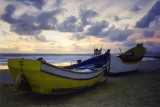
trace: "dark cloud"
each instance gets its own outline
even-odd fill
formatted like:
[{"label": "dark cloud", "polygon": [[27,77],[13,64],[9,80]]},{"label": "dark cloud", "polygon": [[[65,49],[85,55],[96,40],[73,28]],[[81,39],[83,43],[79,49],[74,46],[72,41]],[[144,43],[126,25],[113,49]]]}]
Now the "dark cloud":
[{"label": "dark cloud", "polygon": [[33,4],[31,5],[33,5],[39,9],[42,9],[42,7],[45,3],[44,0],[23,0],[26,2],[30,1],[29,2]]},{"label": "dark cloud", "polygon": [[3,20],[9,23],[14,23],[16,21],[12,18],[12,14],[13,14],[15,10],[15,6],[13,5],[8,5],[7,7],[6,5],[5,12],[1,17]]},{"label": "dark cloud", "polygon": [[37,21],[36,20],[35,17],[31,16],[29,16],[26,14],[23,15],[19,17],[21,18],[16,19],[14,18],[11,19],[14,20],[14,23],[11,23],[11,31],[15,32],[21,35],[34,35],[40,33],[40,29],[38,29],[36,25],[33,24]]},{"label": "dark cloud", "polygon": [[35,39],[42,42],[48,42],[48,41],[44,35],[38,35],[33,37],[37,38]]},{"label": "dark cloud", "polygon": [[107,28],[109,23],[107,21],[103,20],[104,21],[93,23],[95,24],[91,25],[92,26],[88,28],[86,33],[84,34],[88,35],[99,36],[101,36],[101,32],[102,33],[104,28]]},{"label": "dark cloud", "polygon": [[6,0],[9,1],[21,2],[22,4],[26,4],[27,6],[32,5],[37,8],[39,9],[43,9],[42,8],[45,3],[45,1],[43,0]]},{"label": "dark cloud", "polygon": [[141,10],[138,6],[134,6],[134,7],[130,9],[130,11],[135,12],[137,12]]},{"label": "dark cloud", "polygon": [[36,21],[34,17],[33,16],[29,16],[26,14],[25,14],[19,17],[21,18],[17,19],[12,17],[12,16],[15,10],[15,6],[13,5],[8,5],[7,7],[6,5],[5,12],[1,17],[1,19],[11,24],[11,29],[12,31],[17,33],[20,34],[27,34],[29,35],[38,33],[40,31],[37,31],[36,26],[34,24],[35,20]]},{"label": "dark cloud", "polygon": [[137,42],[136,44],[136,38],[133,38],[124,42],[123,43],[122,45],[124,46],[131,47],[136,46]]},{"label": "dark cloud", "polygon": [[159,52],[160,52],[160,43],[150,41],[146,41],[145,43],[144,41],[144,46],[146,47],[148,51]]},{"label": "dark cloud", "polygon": [[121,42],[127,40],[128,36],[129,36],[134,33],[133,30],[129,29],[125,28],[127,29],[123,29],[125,30],[115,28],[115,26],[113,26],[106,31],[101,32],[101,37],[108,37],[106,38],[112,41],[112,42],[116,41]]},{"label": "dark cloud", "polygon": [[70,40],[80,40],[85,38],[86,36],[82,33],[75,33],[71,36]]},{"label": "dark cloud", "polygon": [[[72,39],[77,40],[85,38],[85,36],[95,36],[100,38],[107,37],[112,41],[121,41],[119,42],[126,40],[129,35],[133,34],[133,31],[127,28],[123,30],[119,29],[117,29],[114,27],[108,28],[109,23],[105,20],[100,20],[102,21],[96,22],[94,21],[94,17],[98,16],[98,14],[96,11],[90,10],[85,9],[87,8],[80,9],[80,12],[78,18],[74,16],[67,17],[62,23],[57,23],[58,21],[59,20],[55,17],[62,12],[61,8],[59,8],[56,10],[51,11],[47,12],[41,11],[41,13],[36,16],[32,15],[24,14],[21,15],[17,18],[12,17],[15,11],[16,7],[13,5],[9,5],[5,7],[5,12],[1,17],[1,19],[11,24],[11,30],[21,35],[35,35],[35,37],[37,40],[45,42],[46,41],[48,41],[42,36],[36,36],[40,34],[42,30],[58,30],[62,32],[74,32],[73,37]],[[115,16],[115,20],[117,21],[121,19],[117,16]],[[57,3],[60,6],[62,2],[57,0],[56,4]],[[84,30],[85,28],[85,32]]]},{"label": "dark cloud", "polygon": [[92,10],[80,9],[80,14],[81,24],[84,26],[92,23],[91,22],[90,20],[94,18],[94,17],[98,15],[98,13]]},{"label": "dark cloud", "polygon": [[65,21],[61,23],[57,26],[59,31],[66,32],[80,32],[84,29],[80,26],[81,25],[77,23],[78,19],[74,16],[71,16],[67,18],[66,19]]},{"label": "dark cloud", "polygon": [[151,31],[145,30],[143,33],[143,35],[147,38],[153,37],[155,32],[156,31]]},{"label": "dark cloud", "polygon": [[107,39],[112,41],[112,42],[116,41],[121,42],[126,41],[129,36],[134,33],[133,30],[129,29],[125,28],[127,29],[123,29],[125,30],[115,28],[114,26],[108,29],[109,30],[105,30],[108,26],[108,22],[104,21],[100,22],[98,22],[94,24],[89,28],[88,28],[86,32],[79,34],[72,35],[73,37],[71,38],[77,40],[85,38],[85,36],[95,36],[99,38],[107,38]]},{"label": "dark cloud", "polygon": [[136,27],[140,28],[144,28],[149,27],[150,23],[154,21],[159,17],[160,13],[160,1],[157,1],[153,7],[152,5],[152,7],[146,15],[142,18],[141,17],[141,21],[140,19],[136,24]]},{"label": "dark cloud", "polygon": [[11,24],[11,29],[12,31],[17,33],[21,35],[35,35],[40,33],[42,29],[43,30],[51,30],[55,29],[56,23],[57,25],[57,20],[56,15],[60,13],[60,10],[56,10],[48,12],[43,12],[37,16],[29,16],[28,14],[24,14],[22,15],[18,18],[13,18],[12,16],[15,10],[15,6],[13,5],[9,5],[5,7],[5,12],[1,17],[1,19]]},{"label": "dark cloud", "polygon": [[128,29],[120,30],[122,29],[116,29],[115,27],[111,27],[105,34],[107,35],[105,36],[108,36],[111,41],[116,41],[121,42],[127,40],[128,36],[129,36],[134,33],[132,30]]},{"label": "dark cloud", "polygon": [[88,10],[85,8],[82,9],[81,7],[80,10],[79,17],[77,18],[74,16],[67,17],[63,22],[57,25],[57,29],[60,31],[65,32],[83,32],[83,31],[87,24],[88,25],[94,25],[95,22],[92,21],[93,18],[98,15],[98,13],[92,10]]},{"label": "dark cloud", "polygon": [[57,19],[55,16],[61,11],[59,10],[53,10],[55,11],[47,12],[43,12],[39,15],[37,16],[36,20],[39,25],[38,28],[42,30],[48,30],[55,29],[55,25],[56,25],[58,20]]},{"label": "dark cloud", "polygon": [[114,19],[117,23],[120,19],[121,20],[122,19],[117,16],[115,16]]}]

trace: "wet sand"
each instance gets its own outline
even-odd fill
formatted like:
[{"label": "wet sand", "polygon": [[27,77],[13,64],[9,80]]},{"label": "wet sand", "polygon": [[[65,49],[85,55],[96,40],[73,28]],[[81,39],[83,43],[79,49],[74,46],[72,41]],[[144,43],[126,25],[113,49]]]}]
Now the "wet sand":
[{"label": "wet sand", "polygon": [[[142,71],[138,71],[134,74],[130,74],[130,75],[134,75],[122,81],[109,81],[105,83],[100,83],[91,88],[87,90],[72,94],[68,95],[61,95],[57,96],[51,95],[41,95],[30,92],[16,92],[15,88],[13,83],[8,83],[0,82],[0,107],[19,107],[28,106],[35,107],[33,106],[56,107],[127,107],[158,107],[160,106],[160,70],[156,70],[154,71],[146,71],[148,72]],[[4,71],[0,71],[0,72],[4,72],[7,70],[2,70]]]}]

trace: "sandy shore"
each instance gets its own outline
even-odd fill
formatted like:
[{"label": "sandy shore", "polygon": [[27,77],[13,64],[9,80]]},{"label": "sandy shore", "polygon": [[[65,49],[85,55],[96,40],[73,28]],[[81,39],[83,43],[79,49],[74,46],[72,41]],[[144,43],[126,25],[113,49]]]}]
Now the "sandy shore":
[{"label": "sandy shore", "polygon": [[1,82],[0,85],[0,107],[13,107],[11,106],[18,107],[29,106],[34,107],[32,106],[57,107],[159,107],[160,105],[160,70],[156,70],[151,72],[139,71],[133,76],[123,81],[115,82],[111,81],[104,83],[98,84],[95,86],[87,90],[80,92],[68,95],[61,95],[57,96],[49,95],[40,95],[29,92],[16,92],[13,83],[5,83]]}]

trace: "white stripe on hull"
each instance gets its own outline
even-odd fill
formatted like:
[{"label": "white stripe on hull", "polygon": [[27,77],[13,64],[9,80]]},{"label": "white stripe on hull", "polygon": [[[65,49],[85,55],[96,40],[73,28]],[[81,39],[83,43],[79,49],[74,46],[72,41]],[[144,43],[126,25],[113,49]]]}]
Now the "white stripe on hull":
[{"label": "white stripe on hull", "polygon": [[89,79],[94,78],[98,76],[104,72],[105,68],[102,68],[98,71],[92,72],[86,73],[88,72],[82,72],[84,73],[80,72],[82,73],[71,71],[69,71],[57,68],[56,67],[45,64],[42,64],[41,67],[41,71],[52,74],[62,77],[74,79],[81,80]]}]

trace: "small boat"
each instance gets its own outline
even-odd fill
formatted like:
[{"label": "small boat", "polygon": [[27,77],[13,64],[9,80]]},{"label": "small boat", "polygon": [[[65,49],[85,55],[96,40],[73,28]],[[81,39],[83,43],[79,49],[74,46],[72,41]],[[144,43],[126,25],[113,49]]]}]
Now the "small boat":
[{"label": "small boat", "polygon": [[[94,46],[94,52],[93,56],[97,56],[102,54],[102,49],[103,45],[101,44],[97,44],[95,45]],[[100,46],[99,48],[97,47]]]},{"label": "small boat", "polygon": [[118,56],[112,56],[111,59],[111,65],[110,76],[125,74],[132,73],[130,72],[135,72],[138,68],[138,67],[144,56],[146,52],[146,48],[142,46],[144,45],[142,43],[140,44],[138,43],[136,47],[132,48]]},{"label": "small boat", "polygon": [[44,94],[55,94],[53,95],[60,94],[67,94],[79,91],[85,89],[86,89],[96,84],[103,77],[101,76],[107,75],[109,71],[106,70],[106,68],[109,68],[110,64],[110,55],[106,53],[105,54],[92,58],[74,65],[73,65],[66,67],[60,67],[52,65],[48,63],[42,58],[37,60],[25,59],[8,59],[8,66],[15,84],[17,90],[30,91],[37,93]]}]

